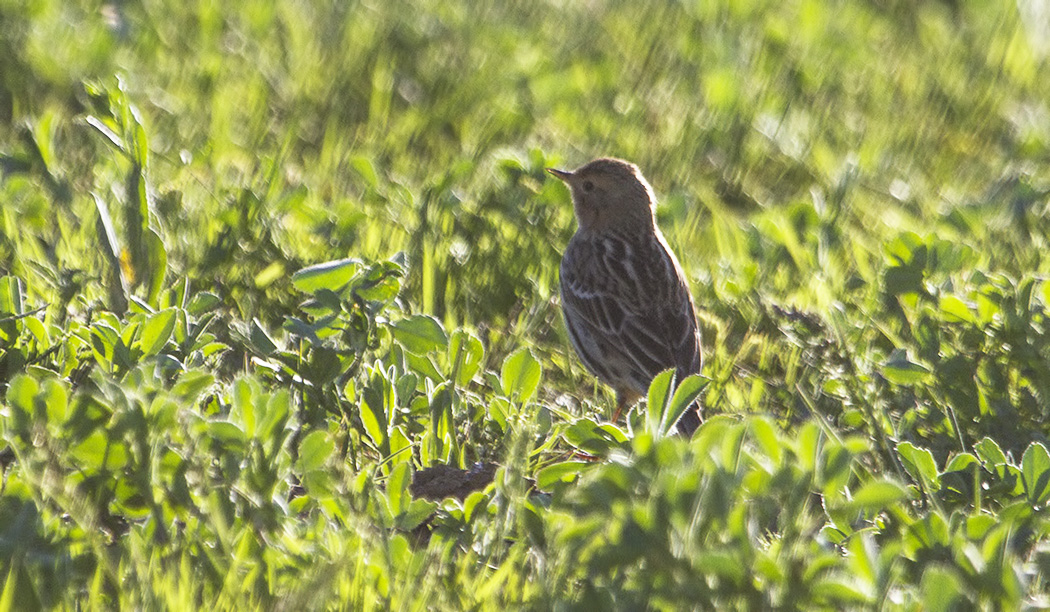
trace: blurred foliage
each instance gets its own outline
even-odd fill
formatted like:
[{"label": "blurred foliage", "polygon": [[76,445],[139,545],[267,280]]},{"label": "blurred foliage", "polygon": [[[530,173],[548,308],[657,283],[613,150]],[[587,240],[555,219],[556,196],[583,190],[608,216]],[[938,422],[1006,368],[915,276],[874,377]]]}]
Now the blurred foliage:
[{"label": "blurred foliage", "polygon": [[[1050,376],[1048,225],[1050,148],[1047,17],[1038,2],[862,1],[575,3],[242,2],[236,3],[0,1],[0,526],[0,607],[265,608],[367,607],[694,608],[1010,608],[1047,606]],[[575,363],[555,298],[559,255],[574,229],[568,193],[543,173],[547,166],[573,167],[601,154],[638,162],[660,196],[659,221],[689,276],[704,330],[706,381],[693,379],[672,395],[669,376],[653,381],[649,413],[634,409],[623,425],[605,422],[611,398]],[[462,500],[414,500],[410,488],[415,470],[439,464],[466,469],[498,463],[494,483]],[[701,393],[708,419],[691,442],[664,435],[692,393]]]}]

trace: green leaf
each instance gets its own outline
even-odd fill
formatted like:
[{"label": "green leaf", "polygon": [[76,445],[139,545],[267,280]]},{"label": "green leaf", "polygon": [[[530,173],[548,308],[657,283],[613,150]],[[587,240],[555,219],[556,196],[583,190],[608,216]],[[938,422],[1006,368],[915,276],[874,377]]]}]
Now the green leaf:
[{"label": "green leaf", "polygon": [[207,424],[207,430],[210,436],[216,440],[222,445],[238,451],[244,448],[246,441],[245,432],[237,425],[229,421],[219,420],[211,421]]},{"label": "green leaf", "polygon": [[672,385],[674,381],[675,369],[667,369],[656,375],[650,383],[647,398],[646,431],[657,437],[662,437],[668,432],[664,424],[667,420],[668,404],[672,394]]},{"label": "green leaf", "polygon": [[853,494],[852,499],[845,503],[844,510],[851,512],[862,512],[873,513],[878,512],[908,498],[908,491],[898,483],[887,480],[877,480],[865,483],[860,489]]},{"label": "green leaf", "polygon": [[448,344],[448,338],[440,323],[434,317],[427,315],[415,315],[391,324],[391,330],[395,339],[403,345],[406,350],[416,354],[423,354],[433,350],[446,348]]},{"label": "green leaf", "polygon": [[910,361],[903,350],[896,348],[888,361],[884,363],[881,370],[884,377],[891,382],[900,385],[913,385],[925,381],[929,375],[929,369],[919,364]]},{"label": "green leaf", "polygon": [[234,381],[232,388],[232,408],[229,416],[231,421],[238,423],[249,435],[255,432],[257,419],[256,415],[257,389],[257,383],[246,377],[241,377]]},{"label": "green leaf", "polygon": [[269,356],[277,351],[277,347],[274,341],[270,337],[257,318],[253,318],[250,324],[250,334],[249,339],[253,348],[264,356]]},{"label": "green leaf", "polygon": [[673,427],[687,410],[691,408],[708,383],[707,379],[699,375],[691,375],[679,382],[661,421],[661,429],[666,433]]},{"label": "green leaf", "polygon": [[948,612],[952,610],[967,608],[960,605],[960,601],[963,597],[964,589],[962,582],[955,572],[949,568],[931,564],[926,567],[921,578],[922,608],[931,612]]},{"label": "green leaf", "polygon": [[1036,442],[1030,445],[1022,457],[1021,468],[1026,495],[1032,504],[1043,504],[1050,496],[1050,455],[1041,443]]},{"label": "green leaf", "polygon": [[387,494],[390,504],[390,511],[393,516],[397,517],[406,511],[411,501],[411,496],[409,492],[409,488],[412,478],[412,473],[410,464],[406,463],[399,463],[392,468],[387,484]]},{"label": "green leaf", "polygon": [[290,390],[286,389],[281,389],[269,395],[268,401],[262,402],[256,409],[256,424],[253,434],[255,438],[270,445],[272,450],[271,454],[275,453],[280,447],[288,434],[285,428],[291,413],[292,406]]},{"label": "green leaf", "polygon": [[472,334],[464,330],[460,329],[452,333],[450,340],[448,354],[451,367],[450,376],[454,377],[457,386],[466,386],[480,370],[484,356],[484,349],[480,340]]},{"label": "green leaf", "polygon": [[1007,458],[997,443],[992,438],[986,437],[974,445],[974,450],[978,457],[983,461],[990,464],[990,467],[1003,465],[1007,463]]},{"label": "green leaf", "polygon": [[615,436],[590,419],[580,419],[564,430],[563,436],[567,443],[574,448],[589,454],[600,456],[606,455],[612,447],[620,445]]},{"label": "green leaf", "polygon": [[384,457],[390,456],[389,437],[389,416],[388,409],[393,407],[393,390],[391,382],[387,378],[381,364],[377,363],[372,369],[368,383],[361,393],[360,410],[360,417],[366,433]]},{"label": "green leaf", "polygon": [[959,298],[953,295],[945,295],[940,298],[939,307],[943,315],[943,320],[951,322],[958,321],[972,323],[976,323],[976,317],[967,304]]},{"label": "green leaf", "polygon": [[0,277],[0,343],[14,343],[19,334],[18,327],[15,320],[7,318],[11,315],[17,316],[23,314],[24,300],[21,280],[16,277],[10,276]]},{"label": "green leaf", "polygon": [[219,306],[222,302],[221,298],[215,294],[207,291],[203,291],[194,295],[187,306],[187,310],[192,316],[196,317],[209,312]]},{"label": "green leaf", "polygon": [[778,466],[781,464],[784,452],[784,447],[776,433],[776,431],[769,419],[762,417],[755,417],[749,421],[751,435],[765,454]]},{"label": "green leaf", "polygon": [[324,288],[336,292],[347,284],[358,270],[361,264],[359,260],[347,258],[313,265],[295,272],[292,276],[293,286],[300,291],[307,293],[313,293]]},{"label": "green leaf", "polygon": [[395,527],[401,530],[408,531],[416,529],[420,524],[434,513],[439,504],[428,500],[420,499],[413,499],[406,510],[396,517]]},{"label": "green leaf", "polygon": [[110,439],[105,431],[97,430],[81,443],[73,447],[71,454],[81,462],[83,468],[96,471],[110,471],[119,469],[125,466],[128,460],[127,448],[119,441]]},{"label": "green leaf", "polygon": [[202,371],[190,371],[183,374],[172,388],[172,393],[178,397],[190,403],[195,403],[203,392],[215,383],[215,378],[212,374]]},{"label": "green leaf", "polygon": [[539,489],[544,490],[549,490],[557,484],[564,483],[570,483],[576,480],[584,468],[591,464],[586,462],[572,461],[564,461],[543,468],[536,473],[536,484]]},{"label": "green leaf", "polygon": [[538,387],[542,372],[541,366],[528,348],[520,348],[505,359],[501,371],[501,379],[504,392],[509,398],[515,398],[522,404],[529,402],[534,395]]},{"label": "green leaf", "polygon": [[99,363],[108,369],[112,368],[114,360],[117,358],[118,347],[121,343],[120,336],[116,329],[103,322],[96,322],[91,329],[91,344],[94,356]]},{"label": "green leaf", "polygon": [[978,459],[971,453],[960,453],[953,456],[949,461],[944,470],[945,473],[952,472],[961,471],[967,468],[971,465],[979,463]]},{"label": "green leaf", "polygon": [[46,406],[48,424],[59,425],[66,423],[69,411],[68,391],[65,383],[57,379],[47,379],[43,385],[43,393]]},{"label": "green leaf", "polygon": [[896,449],[904,467],[915,480],[922,483],[932,492],[939,490],[941,485],[936,463],[931,452],[927,449],[917,447],[908,441],[898,444]]},{"label": "green leaf", "polygon": [[149,284],[147,292],[147,298],[150,304],[156,305],[158,297],[163,287],[167,269],[167,254],[166,249],[159,235],[151,228],[146,228],[145,243],[148,255],[149,275],[148,273]]},{"label": "green leaf", "polygon": [[311,471],[319,469],[324,466],[335,450],[335,445],[327,431],[314,430],[304,437],[299,447],[299,455],[296,465],[300,473],[304,474]]},{"label": "green leaf", "polygon": [[161,351],[167,343],[175,327],[177,308],[168,308],[149,316],[142,328],[140,344],[143,355],[147,357],[155,355]]}]

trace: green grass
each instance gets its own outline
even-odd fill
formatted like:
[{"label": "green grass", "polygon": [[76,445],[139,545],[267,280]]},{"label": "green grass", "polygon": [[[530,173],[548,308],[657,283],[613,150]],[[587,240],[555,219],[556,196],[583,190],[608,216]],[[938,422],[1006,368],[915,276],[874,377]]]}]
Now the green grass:
[{"label": "green grass", "polygon": [[[0,608],[253,608],[922,609],[1046,607],[1050,556],[1050,428],[1049,225],[1050,87],[1037,3],[948,2],[520,3],[84,3],[0,1],[0,455]],[[687,272],[704,332],[707,421],[691,442],[663,436],[659,406],[619,427],[606,423],[612,397],[581,368],[566,340],[557,301],[557,264],[574,227],[568,194],[543,168],[574,167],[604,154],[638,163],[660,197],[659,222]],[[478,461],[499,464],[493,485],[462,500],[415,500],[409,488],[416,471],[439,463],[468,469]]]}]

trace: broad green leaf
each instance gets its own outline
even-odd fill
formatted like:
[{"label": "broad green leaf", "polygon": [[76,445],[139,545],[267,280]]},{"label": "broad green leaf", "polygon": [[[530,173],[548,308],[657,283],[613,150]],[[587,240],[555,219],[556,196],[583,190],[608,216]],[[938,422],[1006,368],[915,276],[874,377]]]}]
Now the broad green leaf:
[{"label": "broad green leaf", "polygon": [[384,457],[390,456],[389,435],[389,423],[390,415],[389,411],[393,406],[393,388],[381,364],[377,362],[371,371],[368,383],[361,393],[360,404],[360,416],[366,433]]},{"label": "broad green leaf", "polygon": [[41,320],[35,317],[32,316],[21,319],[25,327],[32,335],[36,341],[40,349],[45,349],[51,347],[51,338],[47,328]]},{"label": "broad green leaf", "polygon": [[440,372],[431,355],[417,354],[406,350],[403,352],[405,363],[412,371],[431,381],[441,381],[445,378]]},{"label": "broad green leaf", "polygon": [[455,383],[459,386],[466,386],[480,370],[484,356],[484,349],[480,340],[472,333],[459,329],[452,333],[450,340],[448,354],[452,370],[450,375],[455,377]]},{"label": "broad green leaf", "polygon": [[519,403],[524,404],[532,399],[538,387],[542,372],[541,366],[528,348],[521,348],[506,358],[501,369],[501,379],[504,392],[508,397],[516,399]]},{"label": "broad green leaf", "polygon": [[92,326],[91,331],[92,347],[98,360],[104,363],[108,363],[112,361],[116,346],[120,341],[120,336],[116,329],[103,322],[99,322]]},{"label": "broad green leaf", "polygon": [[250,335],[249,337],[252,347],[263,356],[269,356],[278,350],[276,345],[257,318],[253,318],[250,324]]},{"label": "broad green leaf", "polygon": [[339,487],[334,477],[334,472],[330,470],[311,470],[303,473],[301,479],[302,486],[307,490],[309,497],[315,500],[328,500],[340,494]]},{"label": "broad green leaf", "polygon": [[898,483],[887,480],[876,480],[865,483],[852,497],[845,505],[845,510],[852,512],[879,512],[908,498],[908,491]]},{"label": "broad green leaf", "polygon": [[127,450],[121,441],[109,439],[105,430],[97,430],[82,442],[73,447],[71,454],[81,462],[81,467],[93,471],[116,470],[125,466],[128,460]]},{"label": "broad green leaf", "polygon": [[694,403],[708,384],[708,380],[700,375],[691,375],[679,382],[669,403],[662,422],[662,427],[671,428]]},{"label": "broad green leaf", "polygon": [[1050,496],[1050,455],[1041,443],[1036,442],[1030,445],[1022,457],[1021,466],[1026,494],[1030,502],[1034,504],[1043,504]]},{"label": "broad green leaf", "polygon": [[396,517],[404,512],[408,507],[411,501],[411,496],[409,492],[409,486],[412,480],[412,472],[410,464],[406,463],[400,463],[392,467],[390,475],[387,481],[387,494],[390,504],[390,510],[392,515]]},{"label": "broad green leaf", "polygon": [[350,159],[350,165],[354,170],[366,183],[369,188],[374,189],[378,188],[378,176],[374,166],[367,156],[357,155]]},{"label": "broad green leaf", "polygon": [[8,317],[22,315],[24,300],[21,281],[17,277],[5,276],[0,279],[0,349],[4,345],[15,341],[19,333],[16,320]]},{"label": "broad green leaf", "polygon": [[781,443],[773,425],[767,418],[761,417],[755,417],[748,422],[751,435],[765,454],[773,461],[776,466],[780,466],[783,456],[784,448]]},{"label": "broad green leaf", "polygon": [[438,506],[435,502],[422,499],[413,499],[406,510],[399,515],[396,519],[395,527],[401,530],[407,531],[411,531],[417,528],[420,524],[434,513]]},{"label": "broad green leaf", "polygon": [[1002,465],[1007,463],[1007,458],[997,443],[992,438],[986,437],[974,445],[974,451],[981,460],[992,465],[988,467]]},{"label": "broad green leaf", "polygon": [[585,462],[573,461],[563,461],[543,468],[536,473],[536,481],[537,487],[541,490],[549,490],[553,486],[560,483],[567,483],[575,481],[586,466],[591,465]]},{"label": "broad green leaf", "polygon": [[738,556],[728,551],[710,550],[699,550],[692,560],[692,565],[706,576],[716,576],[728,580],[730,584],[739,583],[745,576],[745,568]]},{"label": "broad green leaf", "polygon": [[186,308],[189,313],[195,317],[200,316],[218,307],[222,302],[221,298],[215,294],[207,291],[201,291],[193,296]]},{"label": "broad green leaf", "polygon": [[413,457],[411,450],[412,446],[411,439],[406,434],[403,426],[397,426],[390,429],[389,435],[390,453],[390,462],[395,465],[399,463],[412,463]]},{"label": "broad green leaf", "polygon": [[246,442],[245,431],[230,421],[217,420],[208,422],[207,431],[211,437],[220,442],[221,445],[237,451],[243,449]]},{"label": "broad green leaf", "polygon": [[611,448],[619,445],[614,436],[590,419],[580,419],[564,430],[563,436],[568,444],[574,448],[589,454],[603,456],[607,454]]},{"label": "broad green leaf", "polygon": [[162,350],[168,341],[175,326],[177,310],[176,308],[169,308],[148,316],[142,328],[141,335],[141,347],[144,356],[148,357],[156,354]]},{"label": "broad green leaf", "polygon": [[667,429],[663,425],[667,419],[666,415],[669,401],[673,392],[672,388],[675,373],[674,369],[668,369],[661,372],[654,377],[649,386],[647,399],[646,430],[655,436],[661,437],[667,433]]},{"label": "broad green leaf", "polygon": [[155,230],[147,227],[145,235],[146,247],[148,255],[149,275],[149,285],[147,291],[147,298],[150,303],[156,305],[158,297],[163,287],[167,269],[167,251],[162,240]]},{"label": "broad green leaf", "polygon": [[414,315],[408,318],[395,322],[390,325],[393,336],[399,342],[409,351],[416,354],[423,354],[433,350],[442,349],[448,345],[448,338],[440,323],[434,317],[427,315]]},{"label": "broad green leaf", "polygon": [[69,401],[68,398],[68,391],[66,385],[63,381],[56,379],[47,379],[43,385],[43,393],[46,406],[48,423],[54,425],[64,424],[68,416]]},{"label": "broad green leaf", "polygon": [[884,377],[891,382],[900,385],[913,385],[925,381],[929,375],[929,370],[925,367],[921,365],[910,361],[903,350],[897,349],[893,353],[888,361],[883,364],[881,371]]},{"label": "broad green leaf", "polygon": [[287,434],[285,428],[291,413],[292,407],[291,394],[288,389],[280,389],[269,395],[266,401],[256,400],[260,403],[256,408],[256,424],[252,433],[254,437],[267,444],[275,451],[282,445]]},{"label": "broad green leaf", "polygon": [[501,397],[494,397],[487,402],[487,411],[489,419],[497,424],[501,431],[507,431],[507,426],[508,418],[510,414],[510,405],[508,401]]},{"label": "broad green leaf", "polygon": [[870,604],[874,602],[874,589],[870,587],[866,588],[858,584],[852,576],[830,576],[818,578],[812,587],[814,595],[821,601],[834,601],[837,605],[850,604]]},{"label": "broad green leaf", "polygon": [[902,442],[895,447],[906,471],[917,481],[922,483],[932,492],[939,490],[941,485],[936,463],[931,452],[927,449],[917,447],[909,442]]},{"label": "broad green leaf", "polygon": [[351,280],[361,265],[359,260],[347,258],[313,265],[295,272],[292,276],[293,286],[300,291],[307,293],[313,293],[321,289],[327,289],[337,292]]},{"label": "broad green leaf", "polygon": [[7,611],[15,610],[15,596],[18,591],[18,579],[17,571],[21,564],[18,560],[12,560],[9,566],[2,591],[0,594],[0,610]]},{"label": "broad green leaf", "polygon": [[189,371],[181,375],[178,380],[172,388],[172,393],[186,401],[191,403],[195,403],[202,393],[215,383],[215,377],[206,371]]},{"label": "broad green leaf", "polygon": [[884,249],[891,262],[896,265],[904,265],[912,263],[917,252],[925,249],[925,244],[921,237],[914,232],[902,232],[898,237],[888,242],[884,245]]},{"label": "broad green leaf", "polygon": [[324,466],[335,450],[335,445],[328,433],[321,430],[314,430],[304,437],[299,447],[299,454],[296,466],[301,474],[319,469]]},{"label": "broad green leaf", "polygon": [[944,320],[949,321],[959,321],[972,323],[977,321],[973,313],[965,302],[959,298],[953,295],[945,295],[940,298],[939,307],[944,316]]},{"label": "broad green leaf", "polygon": [[257,392],[257,384],[250,379],[241,377],[234,382],[232,390],[232,409],[230,415],[230,419],[240,424],[243,428],[243,432],[250,434],[254,433],[256,426],[256,403],[259,399]]},{"label": "broad green leaf", "polygon": [[965,469],[971,465],[979,463],[978,459],[970,453],[958,453],[949,460],[944,470],[945,473],[950,472],[960,471]]},{"label": "broad green leaf", "polygon": [[967,517],[966,522],[966,534],[969,539],[978,540],[985,538],[989,531],[1000,524],[996,517],[986,514],[980,514]]},{"label": "broad green leaf", "polygon": [[959,577],[951,568],[939,565],[928,564],[920,580],[921,588],[923,609],[932,612],[948,612],[967,607],[960,605],[964,595],[964,587]]}]

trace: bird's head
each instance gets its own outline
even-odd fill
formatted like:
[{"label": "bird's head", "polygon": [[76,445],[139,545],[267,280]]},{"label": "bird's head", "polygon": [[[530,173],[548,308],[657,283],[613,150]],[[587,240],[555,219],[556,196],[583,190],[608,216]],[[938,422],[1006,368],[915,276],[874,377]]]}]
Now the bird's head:
[{"label": "bird's head", "polygon": [[590,162],[574,171],[567,171],[548,168],[548,172],[567,184],[571,191],[576,216],[581,232],[599,232],[610,229],[625,230],[652,231],[655,226],[654,216],[655,198],[652,188],[634,164],[619,159],[601,158]]}]

